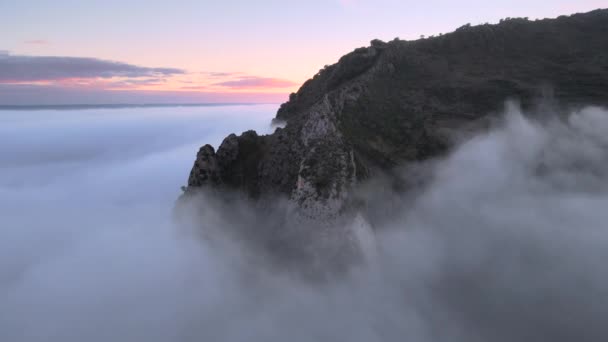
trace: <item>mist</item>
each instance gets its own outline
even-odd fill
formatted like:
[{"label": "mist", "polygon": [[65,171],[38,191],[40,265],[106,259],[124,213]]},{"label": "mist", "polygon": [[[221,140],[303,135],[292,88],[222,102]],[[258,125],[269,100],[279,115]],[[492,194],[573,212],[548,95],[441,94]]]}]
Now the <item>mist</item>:
[{"label": "mist", "polygon": [[[603,322],[608,313],[608,273],[602,264],[608,257],[608,110],[592,107],[567,113],[524,113],[512,104],[489,130],[468,139],[443,158],[408,167],[423,175],[424,181],[412,191],[378,196],[364,193],[375,207],[392,206],[391,214],[375,226],[376,254],[355,265],[348,273],[318,281],[307,281],[258,257],[248,235],[238,236],[232,226],[235,211],[248,211],[246,202],[228,212],[214,210],[196,211],[200,206],[212,208],[213,199],[198,197],[184,227],[173,221],[172,212],[200,144],[212,142],[216,147],[226,134],[251,129],[268,133],[273,106],[248,106],[193,109],[158,108],[135,114],[130,110],[66,112],[2,112],[0,132],[0,340],[5,341],[415,341],[600,341],[608,338],[608,328]],[[249,235],[268,230],[252,219]]]}]

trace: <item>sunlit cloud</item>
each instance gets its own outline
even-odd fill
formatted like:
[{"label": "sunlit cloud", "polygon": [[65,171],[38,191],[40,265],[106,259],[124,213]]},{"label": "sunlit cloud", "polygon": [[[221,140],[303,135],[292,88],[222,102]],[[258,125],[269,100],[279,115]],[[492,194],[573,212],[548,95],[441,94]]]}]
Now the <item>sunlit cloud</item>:
[{"label": "sunlit cloud", "polygon": [[[266,94],[259,97],[265,102],[271,102],[294,90],[297,84],[291,81],[274,77],[251,75],[238,71],[194,71],[168,67],[148,67],[94,58],[51,56],[14,55],[0,50],[0,84],[6,94],[22,94],[19,96],[5,96],[0,100],[0,104],[10,104],[23,101],[17,99],[31,94],[31,102],[37,102],[36,97],[47,100],[51,94],[85,91],[96,96],[96,98],[114,100],[119,92],[126,96],[138,92],[133,98],[134,102],[142,92],[146,92],[145,100],[149,102],[154,94],[160,97],[175,96],[176,102],[181,99],[196,100],[199,96],[207,102],[214,93],[220,98],[238,101],[239,96],[250,101],[257,94]],[[112,96],[100,96],[104,92]]]},{"label": "sunlit cloud", "polygon": [[127,87],[148,86],[153,86],[162,85],[166,84],[166,80],[162,78],[145,78],[143,79],[128,79],[112,82],[111,81],[108,85],[112,87]]},{"label": "sunlit cloud", "polygon": [[298,85],[294,82],[287,80],[275,78],[265,77],[247,76],[239,79],[215,83],[212,85],[226,87],[234,89],[240,89],[263,88],[286,88]]},{"label": "sunlit cloud", "polygon": [[221,91],[201,87],[197,89],[170,89],[162,87],[150,88],[156,90],[148,90],[135,87],[116,89],[101,89],[94,86],[66,86],[35,84],[0,84],[0,105],[41,105],[64,104],[78,104],[153,103],[280,103],[286,101],[288,96],[287,92],[272,92],[254,91],[246,92],[242,91],[236,92]]},{"label": "sunlit cloud", "polygon": [[205,91],[211,89],[209,86],[201,85],[190,85],[188,86],[181,86],[180,89],[187,90],[194,90]]},{"label": "sunlit cloud", "polygon": [[244,74],[241,72],[218,72],[208,71],[199,73],[208,77],[216,78],[220,78],[233,77],[238,76]]}]

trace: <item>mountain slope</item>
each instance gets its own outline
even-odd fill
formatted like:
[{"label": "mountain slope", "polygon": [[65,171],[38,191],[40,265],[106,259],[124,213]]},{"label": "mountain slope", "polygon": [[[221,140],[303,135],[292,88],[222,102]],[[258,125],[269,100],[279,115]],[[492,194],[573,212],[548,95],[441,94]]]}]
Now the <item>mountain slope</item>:
[{"label": "mountain slope", "polygon": [[394,40],[386,43],[374,39],[369,47],[359,48],[341,58],[336,64],[326,67],[309,80],[280,107],[275,120],[286,124],[270,135],[259,136],[253,131],[227,137],[216,152],[209,144],[201,148],[189,177],[186,195],[202,187],[208,187],[241,191],[256,199],[278,196],[289,198],[300,217],[328,222],[357,206],[352,193],[360,182],[409,161],[425,160],[443,154],[466,132],[483,127],[485,120],[502,109],[506,100],[512,99],[529,108],[538,105],[540,98],[548,97],[562,105],[571,106],[608,104],[608,10],[598,10],[589,13],[535,21],[519,18],[506,20],[496,25],[464,26],[449,34],[415,41]]}]

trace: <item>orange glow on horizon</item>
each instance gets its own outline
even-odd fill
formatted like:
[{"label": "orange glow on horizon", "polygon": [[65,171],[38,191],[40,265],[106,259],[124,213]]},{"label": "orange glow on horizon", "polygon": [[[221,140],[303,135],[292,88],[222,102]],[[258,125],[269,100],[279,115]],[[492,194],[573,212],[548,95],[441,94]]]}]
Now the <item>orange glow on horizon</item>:
[{"label": "orange glow on horizon", "polygon": [[64,78],[29,81],[15,80],[1,80],[0,84],[15,85],[49,86],[63,88],[75,88],[97,90],[124,91],[166,92],[187,93],[194,93],[243,94],[288,94],[297,90],[300,84],[292,81],[274,78],[250,76],[243,73],[186,73],[177,75],[153,77],[138,77],[134,78],[124,77],[118,77],[104,78],[100,77],[90,78]]}]

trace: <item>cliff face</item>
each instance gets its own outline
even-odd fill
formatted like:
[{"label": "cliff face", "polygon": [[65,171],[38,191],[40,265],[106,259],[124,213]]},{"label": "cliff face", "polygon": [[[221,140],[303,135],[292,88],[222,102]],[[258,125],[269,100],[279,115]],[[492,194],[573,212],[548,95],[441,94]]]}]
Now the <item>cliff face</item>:
[{"label": "cliff face", "polygon": [[336,64],[326,67],[309,80],[280,107],[275,120],[286,125],[269,135],[259,136],[253,131],[228,136],[216,152],[209,144],[201,148],[189,177],[186,194],[202,187],[211,187],[241,191],[256,199],[277,195],[289,198],[300,217],[328,221],[358,206],[351,195],[357,184],[379,173],[389,172],[393,167],[409,161],[419,161],[443,154],[458,138],[460,133],[483,125],[483,120],[502,109],[507,99],[519,100],[524,107],[534,107],[537,100],[548,93],[562,105],[572,106],[608,103],[608,10],[597,11],[549,20],[529,21],[525,19],[509,19],[497,25],[464,26],[449,34],[415,41],[394,40],[387,43],[376,40],[369,47],[359,48],[341,58]]}]

